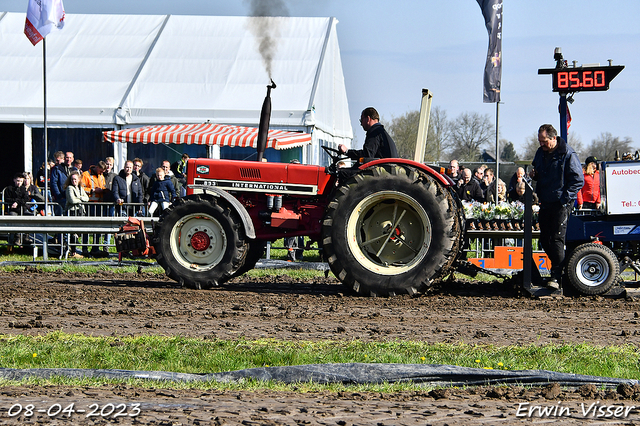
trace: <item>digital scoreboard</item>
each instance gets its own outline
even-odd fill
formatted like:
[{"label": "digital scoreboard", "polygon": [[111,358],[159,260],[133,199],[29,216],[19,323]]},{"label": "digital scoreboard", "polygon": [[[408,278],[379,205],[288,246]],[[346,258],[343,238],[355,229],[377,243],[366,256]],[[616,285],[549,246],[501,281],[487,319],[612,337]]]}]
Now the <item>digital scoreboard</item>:
[{"label": "digital scoreboard", "polygon": [[551,74],[553,91],[563,93],[568,93],[584,91],[605,91],[609,89],[609,84],[625,67],[621,65],[610,65],[608,66],[567,67],[548,69],[539,69],[537,74]]}]

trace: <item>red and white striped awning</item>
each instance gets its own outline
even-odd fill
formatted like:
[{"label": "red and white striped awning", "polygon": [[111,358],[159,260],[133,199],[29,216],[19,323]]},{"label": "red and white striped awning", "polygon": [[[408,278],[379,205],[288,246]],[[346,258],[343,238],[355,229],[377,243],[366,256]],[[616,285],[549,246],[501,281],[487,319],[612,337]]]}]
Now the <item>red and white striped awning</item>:
[{"label": "red and white striped awning", "polygon": [[[203,124],[182,124],[151,126],[103,132],[105,142],[169,144],[169,143],[178,144],[215,145],[234,147],[250,147],[257,148],[258,128],[205,123]],[[288,149],[311,143],[311,134],[278,130],[268,130],[267,148]]]}]

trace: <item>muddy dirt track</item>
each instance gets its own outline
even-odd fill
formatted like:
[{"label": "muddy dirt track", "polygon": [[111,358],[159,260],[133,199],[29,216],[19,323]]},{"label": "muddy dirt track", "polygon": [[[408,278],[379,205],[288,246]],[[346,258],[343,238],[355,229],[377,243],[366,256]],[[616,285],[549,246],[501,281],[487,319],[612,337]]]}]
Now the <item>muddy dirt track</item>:
[{"label": "muddy dirt track", "polygon": [[[632,297],[609,299],[598,297],[529,299],[521,296],[509,285],[455,281],[419,297],[365,298],[352,296],[332,276],[303,282],[279,275],[258,279],[241,277],[222,287],[204,291],[177,288],[174,282],[156,274],[118,274],[107,272],[92,274],[44,273],[29,269],[19,273],[0,273],[0,333],[36,335],[56,330],[91,335],[119,336],[157,334],[227,339],[340,340],[389,340],[406,339],[430,342],[506,345],[589,342],[598,345],[640,344],[640,301]],[[625,416],[598,417],[583,413],[595,400],[607,407],[640,407],[640,388],[609,392],[593,389],[559,389],[483,388],[426,393],[414,392],[385,395],[366,393],[310,393],[183,391],[166,389],[144,390],[121,385],[84,389],[25,387],[0,388],[0,424],[23,421],[23,417],[8,417],[8,409],[14,404],[62,405],[123,404],[141,403],[140,414],[135,417],[86,416],[56,417],[58,422],[70,424],[94,424],[115,422],[122,424],[348,424],[503,424],[556,421],[566,424],[640,424],[640,411],[632,408]],[[557,406],[569,408],[559,416],[516,417],[519,408]],[[47,414],[36,413],[29,423],[50,424]]]}]

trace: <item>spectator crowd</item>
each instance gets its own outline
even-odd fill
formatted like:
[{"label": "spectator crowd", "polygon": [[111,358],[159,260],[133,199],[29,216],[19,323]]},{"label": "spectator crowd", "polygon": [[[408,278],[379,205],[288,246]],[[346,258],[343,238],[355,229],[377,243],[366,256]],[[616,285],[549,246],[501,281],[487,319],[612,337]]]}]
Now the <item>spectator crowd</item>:
[{"label": "spectator crowd", "polygon": [[[157,216],[170,205],[175,198],[186,194],[186,177],[188,154],[183,154],[180,160],[172,164],[166,159],[150,178],[142,170],[144,163],[141,158],[126,161],[122,170],[114,172],[114,158],[110,157],[91,165],[84,172],[82,160],[74,158],[73,152],[57,151],[53,156],[53,160],[44,163],[38,171],[34,180],[30,172],[15,173],[12,184],[3,189],[2,195],[3,207],[3,214],[16,215],[116,216]],[[99,242],[102,237],[106,245],[110,243],[111,235],[93,235],[93,248],[90,244],[90,235],[84,234],[81,250],[77,248],[78,237],[72,234],[68,242],[70,249],[70,257],[79,258],[88,256],[105,258],[108,254]],[[9,247],[20,246],[25,243],[23,234],[10,234],[8,241]],[[45,179],[48,174],[47,202],[50,210],[45,212]]]},{"label": "spectator crowd", "polygon": [[[502,179],[498,179],[496,195],[495,171],[484,164],[474,169],[460,167],[458,160],[451,160],[446,174],[453,180],[458,196],[462,201],[497,204],[503,202],[519,202],[524,203],[524,197],[526,186],[525,171],[524,167],[518,167],[516,172],[511,176],[508,187]],[[600,180],[597,159],[593,157],[588,157],[583,166],[583,172],[585,176],[585,184],[583,188],[578,194],[578,200],[575,208],[600,208]],[[533,191],[533,205],[538,204],[538,195]]]}]

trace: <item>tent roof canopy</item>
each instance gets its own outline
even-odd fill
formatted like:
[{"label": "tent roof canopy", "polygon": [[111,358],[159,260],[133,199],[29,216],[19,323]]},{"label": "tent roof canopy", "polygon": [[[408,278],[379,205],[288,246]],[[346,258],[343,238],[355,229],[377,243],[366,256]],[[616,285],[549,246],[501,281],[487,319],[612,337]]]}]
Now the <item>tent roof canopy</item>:
[{"label": "tent roof canopy", "polygon": [[[64,28],[47,36],[47,85],[48,121],[53,125],[104,125],[132,126],[178,123],[212,123],[257,126],[266,86],[272,77],[278,86],[272,93],[271,127],[307,131],[314,127],[330,135],[343,138],[353,138],[336,30],[337,20],[333,18],[269,17],[227,17],[171,15],[102,15],[66,14]],[[0,13],[0,94],[0,122],[41,123],[43,114],[42,49],[31,45],[24,33],[25,13]],[[260,40],[256,32],[257,25],[265,22],[272,34],[274,53],[269,74],[258,48]]]},{"label": "tent roof canopy", "polygon": [[[182,124],[151,126],[114,131],[103,132],[104,142],[141,143],[145,144],[150,143],[157,144],[161,143],[209,145],[214,145],[234,147],[257,147],[258,128],[205,123],[203,124]],[[282,149],[288,149],[311,143],[311,134],[278,130],[269,130],[267,142],[267,148]]]}]

